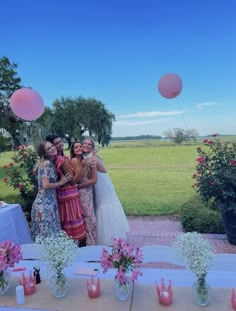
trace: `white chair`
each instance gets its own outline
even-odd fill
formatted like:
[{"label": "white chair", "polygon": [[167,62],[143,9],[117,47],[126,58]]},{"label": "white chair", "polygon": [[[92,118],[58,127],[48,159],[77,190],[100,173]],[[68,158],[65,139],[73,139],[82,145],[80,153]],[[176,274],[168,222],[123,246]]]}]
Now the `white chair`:
[{"label": "white chair", "polygon": [[151,246],[146,246],[139,248],[142,250],[144,258],[143,259],[143,264],[152,263],[162,263],[171,264],[173,269],[173,267],[178,268],[185,268],[185,265],[181,259],[177,256],[176,251],[173,247],[158,245],[155,245]]},{"label": "white chair", "polygon": [[87,247],[78,248],[77,253],[75,259],[75,261],[82,262],[100,262],[100,260],[103,248],[105,248],[110,253],[111,253],[112,247],[99,245],[94,245],[90,246],[85,246]]},{"label": "white chair", "polygon": [[215,270],[232,271],[236,271],[236,254],[224,253],[220,254],[214,254],[213,260],[211,266],[210,265],[210,270]]},{"label": "white chair", "polygon": [[[144,257],[143,264],[150,263],[168,263],[174,265],[174,266],[185,267],[185,263],[177,256],[176,251],[174,248],[168,246],[154,245],[152,246],[147,246],[141,247]],[[209,270],[232,271],[236,271],[236,254],[223,253],[221,254],[214,254],[212,262],[209,268]]]},{"label": "white chair", "polygon": [[41,260],[42,256],[42,246],[38,244],[34,243],[29,243],[31,244],[21,244],[22,255],[22,259],[25,260]]}]

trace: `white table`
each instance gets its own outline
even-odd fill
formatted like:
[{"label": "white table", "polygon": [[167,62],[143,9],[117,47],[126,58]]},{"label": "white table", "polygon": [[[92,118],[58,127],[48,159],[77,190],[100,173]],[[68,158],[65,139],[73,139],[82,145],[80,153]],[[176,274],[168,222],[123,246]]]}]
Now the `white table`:
[{"label": "white table", "polygon": [[4,240],[11,240],[16,243],[19,244],[25,244],[30,243],[32,242],[29,227],[24,214],[20,205],[18,204],[10,204],[4,206],[0,208],[0,243]]},{"label": "white table", "polygon": [[[166,284],[171,279],[173,287],[191,287],[195,279],[193,274],[191,271],[183,269],[165,269],[143,268],[142,271],[143,275],[138,277],[136,283],[148,285],[154,285],[156,281],[159,285],[163,277]],[[235,278],[236,271],[213,270],[215,271],[209,271],[207,277],[207,281],[212,288],[233,287],[235,288],[236,285]],[[97,269],[99,271],[95,278],[106,279],[113,279],[116,273],[116,269],[110,269],[105,273],[103,273],[103,269],[99,263],[94,263],[74,262],[71,267],[65,268],[66,275],[70,278],[91,278],[87,276],[83,276],[75,274],[75,271],[80,267],[89,267],[93,269]],[[44,261],[32,260],[23,260],[14,266],[16,267],[20,267],[24,266],[26,268],[26,272],[32,271],[34,266],[40,267],[41,271],[41,276],[43,279],[48,276],[48,272],[46,268],[46,264]],[[17,276],[21,276],[23,272],[14,272],[13,275]]]}]

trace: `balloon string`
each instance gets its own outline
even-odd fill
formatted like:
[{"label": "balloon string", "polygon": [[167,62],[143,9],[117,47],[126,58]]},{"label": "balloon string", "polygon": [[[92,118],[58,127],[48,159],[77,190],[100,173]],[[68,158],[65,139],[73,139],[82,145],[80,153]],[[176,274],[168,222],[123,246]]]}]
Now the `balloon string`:
[{"label": "balloon string", "polygon": [[183,111],[181,107],[180,101],[177,99],[177,103],[179,107],[180,112],[181,112],[182,117],[187,130],[188,130],[188,126],[186,121],[184,115]]}]

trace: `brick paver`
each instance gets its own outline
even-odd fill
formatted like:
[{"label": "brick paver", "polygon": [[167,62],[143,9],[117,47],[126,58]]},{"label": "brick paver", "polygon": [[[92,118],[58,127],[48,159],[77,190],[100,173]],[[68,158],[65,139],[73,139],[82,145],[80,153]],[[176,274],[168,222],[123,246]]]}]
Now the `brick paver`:
[{"label": "brick paver", "polygon": [[[171,246],[177,235],[183,232],[182,227],[180,221],[176,220],[168,219],[161,217],[128,217],[130,228],[130,232],[128,233],[127,240],[135,247],[139,247],[149,245],[162,245]],[[216,253],[236,253],[236,246],[230,244],[227,240],[226,235],[222,234],[203,234],[204,237],[209,240],[213,247]]]}]

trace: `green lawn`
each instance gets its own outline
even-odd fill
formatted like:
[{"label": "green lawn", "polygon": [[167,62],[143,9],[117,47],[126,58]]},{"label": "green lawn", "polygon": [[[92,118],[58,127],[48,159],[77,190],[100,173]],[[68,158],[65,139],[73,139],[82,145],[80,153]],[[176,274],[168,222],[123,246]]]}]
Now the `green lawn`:
[{"label": "green lawn", "polygon": [[191,186],[193,182],[191,177],[195,169],[195,160],[197,156],[196,150],[196,146],[155,146],[116,148],[112,146],[110,148],[102,149],[99,153],[103,159],[109,172],[111,178],[114,184],[118,195],[123,205],[125,210],[128,215],[161,215],[174,214],[178,213],[182,203],[189,199],[194,193]]},{"label": "green lawn", "polygon": [[[105,148],[100,148],[99,153],[105,164],[127,215],[159,215],[178,214],[182,204],[196,193],[192,188],[193,181],[191,177],[195,169],[196,160],[197,154],[196,149],[196,145],[173,146],[166,143],[154,141],[131,141],[127,142],[116,142]],[[16,192],[2,181],[5,176],[4,174],[3,165],[8,164],[13,153],[0,154],[0,199],[11,201],[17,200],[16,196]]]}]

